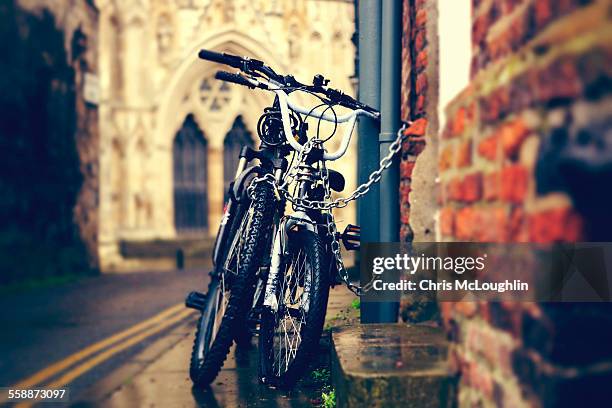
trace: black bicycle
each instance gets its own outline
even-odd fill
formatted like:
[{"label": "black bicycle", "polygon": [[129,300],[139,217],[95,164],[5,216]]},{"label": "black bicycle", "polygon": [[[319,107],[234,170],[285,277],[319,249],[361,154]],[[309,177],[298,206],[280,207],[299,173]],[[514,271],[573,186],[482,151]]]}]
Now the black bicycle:
[{"label": "black bicycle", "polygon": [[[342,192],[345,183],[343,175],[327,167],[326,163],[341,158],[347,151],[357,118],[364,115],[377,121],[380,113],[338,90],[328,87],[328,80],[317,74],[309,85],[298,82],[292,75],[280,75],[261,61],[201,49],[199,58],[236,68],[238,73],[218,71],[215,78],[253,89],[257,88],[275,93],[273,104],[265,109],[259,120],[257,132],[261,142],[259,149],[242,148],[236,177],[230,188],[229,198],[217,238],[213,255],[214,264],[208,293],[204,295],[193,292],[188,296],[186,303],[202,312],[195,339],[190,372],[193,382],[200,386],[209,384],[218,373],[234,340],[239,344],[249,343],[253,332],[259,333],[259,364],[260,380],[265,383],[285,387],[293,385],[303,373],[322,333],[330,286],[343,282],[353,290],[340,255],[340,241],[349,249],[358,249],[359,227],[349,225],[342,235],[337,232],[332,210],[344,206],[366,194],[371,184],[375,183],[401,147],[400,136],[369,180],[346,198],[332,199],[332,191]],[[317,97],[320,103],[311,109],[294,104],[288,97],[292,92],[304,92]],[[346,123],[345,131],[336,151],[329,152],[324,145],[335,135],[339,123]],[[325,121],[333,123],[333,130],[322,136],[321,123]],[[316,134],[309,136],[309,118],[317,121]],[[349,113],[338,114],[340,108]]]}]

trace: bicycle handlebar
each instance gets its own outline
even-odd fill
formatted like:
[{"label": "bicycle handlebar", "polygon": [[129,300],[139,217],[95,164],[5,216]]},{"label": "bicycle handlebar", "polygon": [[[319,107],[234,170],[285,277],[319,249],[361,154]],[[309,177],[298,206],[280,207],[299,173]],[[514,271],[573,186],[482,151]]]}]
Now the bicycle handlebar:
[{"label": "bicycle handlebar", "polygon": [[[199,58],[237,68],[249,75],[248,77],[239,74],[220,71],[216,73],[215,78],[221,80],[253,88],[260,88],[266,90],[274,91],[278,98],[280,107],[284,133],[287,141],[293,149],[299,152],[303,151],[303,146],[293,138],[290,122],[289,109],[321,120],[338,123],[348,122],[344,136],[337,151],[332,153],[324,152],[323,160],[335,160],[343,156],[348,148],[357,117],[363,115],[375,119],[379,119],[379,112],[347,95],[341,91],[326,87],[327,81],[321,76],[316,76],[312,85],[306,85],[299,82],[292,76],[286,76],[278,75],[261,61],[203,49],[198,54]],[[295,104],[289,101],[287,91],[300,90],[324,95],[333,103],[340,105],[352,110],[349,114],[341,116],[333,116],[315,113],[310,109]],[[267,81],[260,74],[267,76]]]},{"label": "bicycle handlebar", "polygon": [[241,85],[246,86],[252,89],[256,88],[255,85],[248,81],[248,79],[238,74],[226,72],[227,71],[218,71],[215,75],[215,79],[233,83]]}]

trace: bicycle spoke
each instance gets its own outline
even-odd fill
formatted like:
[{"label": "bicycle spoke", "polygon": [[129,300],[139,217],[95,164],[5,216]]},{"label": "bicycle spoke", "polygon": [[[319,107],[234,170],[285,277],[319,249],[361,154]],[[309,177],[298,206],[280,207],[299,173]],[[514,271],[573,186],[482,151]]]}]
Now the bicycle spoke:
[{"label": "bicycle spoke", "polygon": [[275,318],[276,324],[273,345],[276,349],[274,353],[275,358],[274,365],[276,375],[281,376],[289,367],[297,355],[302,342],[301,331],[306,322],[306,316],[310,275],[305,253],[301,250],[292,257],[290,265],[286,265],[283,276],[279,283],[279,299],[281,303]]}]

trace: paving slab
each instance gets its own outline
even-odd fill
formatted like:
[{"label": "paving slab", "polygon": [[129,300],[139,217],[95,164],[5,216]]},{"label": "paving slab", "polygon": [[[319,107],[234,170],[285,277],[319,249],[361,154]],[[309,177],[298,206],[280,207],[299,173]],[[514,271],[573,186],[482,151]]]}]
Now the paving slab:
[{"label": "paving slab", "polygon": [[454,398],[454,380],[449,374],[447,361],[448,345],[443,331],[438,327],[400,324],[359,324],[334,329],[332,336],[332,381],[335,388],[339,407],[391,407],[404,406],[427,407],[450,407]]},{"label": "paving slab", "polygon": [[[321,395],[321,384],[312,381],[308,375],[291,391],[278,390],[259,384],[257,374],[257,350],[255,337],[252,348],[243,350],[232,349],[218,377],[210,387],[205,389],[194,388],[188,376],[189,361],[193,339],[192,331],[196,321],[192,318],[187,324],[179,326],[157,343],[152,345],[121,368],[88,391],[89,396],[96,396],[79,402],[79,407],[92,406],[118,408],[138,406],[151,408],[162,407],[284,407],[297,408],[318,406]],[[326,318],[335,327],[352,321],[351,316],[355,310],[350,306],[355,296],[343,286],[338,286],[331,291]],[[327,330],[321,341],[319,353],[316,357],[322,367],[329,366],[329,354],[330,346],[329,333]]]}]

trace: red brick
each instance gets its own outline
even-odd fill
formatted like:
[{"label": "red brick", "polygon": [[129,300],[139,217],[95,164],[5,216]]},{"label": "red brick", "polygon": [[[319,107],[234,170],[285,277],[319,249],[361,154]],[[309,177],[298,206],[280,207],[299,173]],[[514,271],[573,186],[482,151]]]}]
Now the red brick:
[{"label": "red brick", "polygon": [[582,219],[570,207],[564,207],[544,211],[534,214],[529,217],[529,238],[531,242],[543,243],[564,241],[567,242],[574,242],[579,240],[583,235],[583,230]]},{"label": "red brick", "polygon": [[461,184],[461,200],[465,202],[474,202],[480,200],[482,197],[482,173],[473,173],[473,174],[466,175]]},{"label": "red brick", "polygon": [[535,22],[538,29],[546,25],[551,19],[553,15],[552,6],[552,0],[536,0],[533,5],[534,8]]},{"label": "red brick", "polygon": [[426,98],[424,94],[420,94],[422,95],[418,95],[415,107],[415,114],[418,115],[425,113],[426,106]]},{"label": "red brick", "polygon": [[500,127],[499,133],[504,153],[506,157],[511,158],[516,156],[522,143],[529,133],[529,129],[522,119],[517,119]]},{"label": "red brick", "polygon": [[472,28],[472,40],[473,44],[479,44],[485,40],[490,24],[489,17],[488,13],[482,13],[474,22]]},{"label": "red brick", "polygon": [[399,193],[400,197],[400,203],[409,203],[409,195],[411,191],[411,184],[409,180],[404,180],[400,182]]},{"label": "red brick", "polygon": [[417,77],[416,84],[415,86],[417,94],[421,94],[427,91],[428,83],[427,75],[424,73],[419,73]]},{"label": "red brick", "polygon": [[421,27],[425,27],[427,22],[427,11],[423,8],[422,8],[417,11],[415,18],[415,24],[417,28]]},{"label": "red brick", "polygon": [[452,121],[452,125],[451,130],[454,135],[458,135],[462,134],[465,129],[466,125],[466,110],[463,106],[457,110],[457,111]]},{"label": "red brick", "polygon": [[500,173],[498,172],[492,172],[483,176],[483,198],[488,201],[492,201],[499,198],[499,194],[501,182]]},{"label": "red brick", "polygon": [[412,172],[414,168],[415,162],[413,161],[406,160],[402,160],[400,164],[400,178],[405,179],[411,179],[412,175]]},{"label": "red brick", "polygon": [[466,207],[456,212],[455,223],[455,235],[459,240],[463,240],[468,241],[473,239],[475,230],[480,224],[480,215],[477,210],[471,207]]},{"label": "red brick", "polygon": [[520,206],[511,210],[507,228],[507,235],[508,241],[513,242],[528,242],[528,231],[525,227],[525,218],[524,211]]},{"label": "red brick", "polygon": [[447,200],[454,201],[460,201],[462,196],[462,184],[461,180],[457,179],[453,179],[448,182],[445,187],[446,196]]},{"label": "red brick", "polygon": [[481,141],[478,145],[478,153],[483,157],[487,158],[488,160],[495,161],[498,157],[498,136],[494,134],[494,135],[488,137]]},{"label": "red brick", "polygon": [[417,53],[424,49],[426,45],[426,30],[424,29],[420,29],[422,30],[418,30],[415,36],[414,41],[414,49],[415,49]]},{"label": "red brick", "polygon": [[474,240],[482,242],[507,242],[507,225],[508,221],[506,209],[499,207],[494,208],[489,208],[480,210],[480,225],[474,230]]},{"label": "red brick", "polygon": [[404,131],[404,135],[409,136],[424,136],[426,132],[427,128],[427,119],[423,118],[421,118],[416,120]]},{"label": "red brick", "polygon": [[420,72],[426,68],[428,63],[428,54],[427,49],[420,51],[417,55],[415,65],[417,72]]},{"label": "red brick", "polygon": [[521,165],[511,165],[502,169],[501,174],[501,184],[500,195],[503,200],[519,204],[523,202],[526,196],[528,190],[529,174],[526,168]]},{"label": "red brick", "polygon": [[439,165],[439,170],[442,172],[452,167],[453,163],[453,152],[454,154],[453,146],[449,145],[442,149],[439,159],[438,163]]},{"label": "red brick", "polygon": [[470,139],[466,141],[462,142],[459,146],[457,153],[457,167],[466,167],[472,164],[472,143]]},{"label": "red brick", "polygon": [[454,219],[455,213],[453,208],[449,207],[445,207],[440,210],[440,231],[443,236],[454,236]]}]

